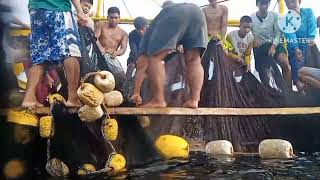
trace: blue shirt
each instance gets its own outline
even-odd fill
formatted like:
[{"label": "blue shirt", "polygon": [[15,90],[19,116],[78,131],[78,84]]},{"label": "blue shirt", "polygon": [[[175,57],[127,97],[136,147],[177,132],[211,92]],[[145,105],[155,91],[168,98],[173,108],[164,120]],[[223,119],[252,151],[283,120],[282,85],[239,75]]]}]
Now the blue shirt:
[{"label": "blue shirt", "polygon": [[295,53],[295,49],[298,48],[303,51],[304,51],[307,46],[308,46],[308,42],[305,41],[308,40],[314,40],[317,34],[317,23],[316,18],[312,9],[308,8],[302,8],[300,9],[301,21],[302,21],[301,26],[297,32],[293,33],[285,33],[288,43],[288,49],[289,53]]},{"label": "blue shirt", "polygon": [[305,51],[308,46],[308,41],[313,40],[314,40],[317,34],[317,21],[312,9],[308,8],[301,8],[300,11],[301,21],[301,26],[297,32],[293,33],[285,33],[286,41],[287,39],[288,45],[289,60],[291,67],[292,79],[294,83],[296,83],[298,79],[298,72],[300,68],[304,66],[305,62],[305,60],[300,61],[296,60],[295,51],[298,47],[303,53],[303,57],[305,57]]}]

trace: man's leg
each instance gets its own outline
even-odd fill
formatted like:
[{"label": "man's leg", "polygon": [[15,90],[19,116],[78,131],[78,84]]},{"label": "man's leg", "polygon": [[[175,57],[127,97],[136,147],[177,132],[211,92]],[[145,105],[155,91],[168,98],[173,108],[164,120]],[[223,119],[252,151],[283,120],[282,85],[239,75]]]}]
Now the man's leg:
[{"label": "man's leg", "polygon": [[320,69],[308,67],[302,67],[299,71],[299,79],[306,84],[310,85],[311,86],[316,88],[320,88]]},{"label": "man's leg", "polygon": [[148,103],[143,106],[144,107],[165,107],[167,106],[164,95],[165,72],[165,68],[163,63],[163,59],[166,57],[170,50],[165,50],[155,55],[149,56],[149,63],[147,71],[150,81],[151,84],[152,98]]},{"label": "man's leg", "polygon": [[38,84],[41,80],[43,76],[44,69],[43,65],[33,65],[29,70],[27,74],[28,79],[27,84],[27,88],[22,105],[24,107],[32,108],[33,107],[43,107],[43,105],[37,101],[36,96],[36,88]]},{"label": "man's leg", "polygon": [[131,96],[130,100],[137,105],[137,106],[142,104],[142,99],[140,94],[141,92],[141,88],[144,80],[146,76],[146,72],[148,67],[148,60],[147,56],[143,55],[142,56],[141,55],[137,61],[136,71],[135,82],[133,95]]},{"label": "man's leg", "polygon": [[77,90],[79,86],[80,76],[80,66],[77,58],[75,57],[70,57],[64,60],[64,68],[67,79],[68,85],[68,99],[66,103],[66,106],[69,107],[80,107],[81,105],[81,103],[77,95]]},{"label": "man's leg", "polygon": [[287,54],[283,53],[280,53],[277,58],[277,59],[279,62],[282,69],[283,76],[286,82],[288,88],[291,89],[292,89],[292,85],[291,72],[291,67],[290,67],[288,58]]},{"label": "man's leg", "polygon": [[200,100],[200,95],[203,83],[204,76],[204,72],[203,68],[201,64],[200,51],[199,49],[191,49],[185,51],[185,56],[187,68],[187,77],[188,83],[190,87],[191,93],[191,98],[187,101],[185,102],[183,106],[185,107],[194,108],[198,108],[198,104]]}]

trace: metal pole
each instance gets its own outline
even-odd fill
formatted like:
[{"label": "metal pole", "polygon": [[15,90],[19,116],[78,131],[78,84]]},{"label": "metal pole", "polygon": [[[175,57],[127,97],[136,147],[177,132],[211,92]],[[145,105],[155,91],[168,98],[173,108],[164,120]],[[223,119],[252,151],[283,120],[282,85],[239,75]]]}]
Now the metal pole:
[{"label": "metal pole", "polygon": [[285,0],[278,0],[279,12],[280,15],[284,15],[285,11]]},{"label": "metal pole", "polygon": [[97,11],[97,15],[95,15],[99,18],[103,17],[103,15],[101,10],[102,6],[103,8],[104,0],[98,0]]}]

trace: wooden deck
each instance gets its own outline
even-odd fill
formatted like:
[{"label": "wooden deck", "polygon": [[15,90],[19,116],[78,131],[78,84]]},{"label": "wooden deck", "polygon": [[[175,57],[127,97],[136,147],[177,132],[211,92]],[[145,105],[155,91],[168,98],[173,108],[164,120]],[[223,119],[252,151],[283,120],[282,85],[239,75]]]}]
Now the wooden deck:
[{"label": "wooden deck", "polygon": [[[288,108],[199,108],[197,109],[183,108],[138,108],[114,107],[116,108],[107,108],[107,112],[111,115],[126,115],[149,116],[154,116],[158,115],[171,116],[261,116],[268,115],[266,116],[281,115],[305,115],[320,114],[320,107],[310,107]],[[29,111],[33,113],[39,115],[49,115],[49,108],[39,108],[34,110]],[[70,109],[70,113],[77,113],[77,109],[75,108]],[[5,113],[8,109],[6,110],[1,110],[1,114]]]}]

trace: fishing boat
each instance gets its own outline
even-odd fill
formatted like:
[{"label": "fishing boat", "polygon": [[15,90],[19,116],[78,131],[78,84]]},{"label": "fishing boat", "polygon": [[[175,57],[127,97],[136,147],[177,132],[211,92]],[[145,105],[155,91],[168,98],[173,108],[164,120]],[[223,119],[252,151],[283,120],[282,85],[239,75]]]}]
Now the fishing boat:
[{"label": "fishing boat", "polygon": [[[264,138],[276,138],[285,139],[291,142],[297,151],[303,151],[316,152],[320,151],[320,137],[318,130],[320,127],[320,95],[315,92],[315,96],[298,97],[305,102],[313,102],[313,104],[304,103],[303,107],[203,107],[196,109],[181,108],[177,107],[159,108],[114,107],[109,107],[105,109],[109,116],[113,116],[119,118],[122,122],[132,120],[131,116],[140,117],[148,117],[151,121],[151,125],[145,129],[152,140],[163,134],[172,134],[180,136],[186,139],[190,142],[190,146],[196,150],[203,150],[206,143],[211,140],[219,140],[215,139],[205,138],[205,136],[210,137],[214,136],[217,138],[226,131],[232,134],[233,139],[227,139],[230,140],[238,139],[242,142],[232,142],[235,146],[237,151],[241,153],[251,152],[256,153],[260,140],[260,136],[250,138],[246,137],[246,141],[242,141],[241,138],[246,136],[245,134],[238,135],[236,132],[234,135],[232,131],[238,132],[235,126],[227,130],[225,125],[222,129],[217,128],[212,131],[219,131],[218,135],[204,135],[207,127],[202,122],[215,121],[227,124],[233,121],[237,121],[240,125],[242,120],[250,120],[255,121],[260,120],[264,122],[271,122],[272,126],[268,128],[269,134]],[[31,127],[34,134],[39,125],[39,121],[28,118],[19,118],[15,119],[8,119],[10,123]],[[20,74],[24,71],[21,64],[16,64],[14,69],[18,80],[18,84],[21,89],[25,89],[27,79]],[[47,107],[33,110],[26,112],[39,118],[53,112]],[[27,37],[31,31],[24,29],[14,29],[10,32],[12,37]],[[120,149],[124,152],[130,152],[130,148],[126,149],[121,149],[120,143],[128,138],[134,142],[134,138],[128,136],[122,136],[119,141],[115,143],[115,147]],[[77,115],[78,109],[70,109],[60,114],[65,114],[66,119],[71,119]],[[101,8],[104,4],[99,0],[98,5],[97,17],[93,17],[97,21],[106,20],[102,15]],[[285,13],[284,0],[278,0],[279,13]],[[229,26],[234,27],[239,25],[239,20],[229,20]],[[132,18],[123,18],[120,23],[128,24],[132,24]],[[248,134],[256,128],[260,128],[258,122],[257,127],[254,126],[248,127]],[[4,114],[13,109],[3,109],[0,113]],[[137,160],[133,158],[128,158],[130,163],[130,159],[132,164]],[[14,110],[25,111],[17,106]],[[73,124],[68,124],[68,127],[72,128]],[[91,149],[85,145],[81,144],[81,146]],[[123,129],[130,130],[127,126]],[[61,111],[66,109],[59,107]],[[77,126],[82,126],[77,122]],[[135,145],[131,141],[130,145]],[[63,138],[62,135],[57,137]],[[244,128],[239,125],[238,127]]]}]

